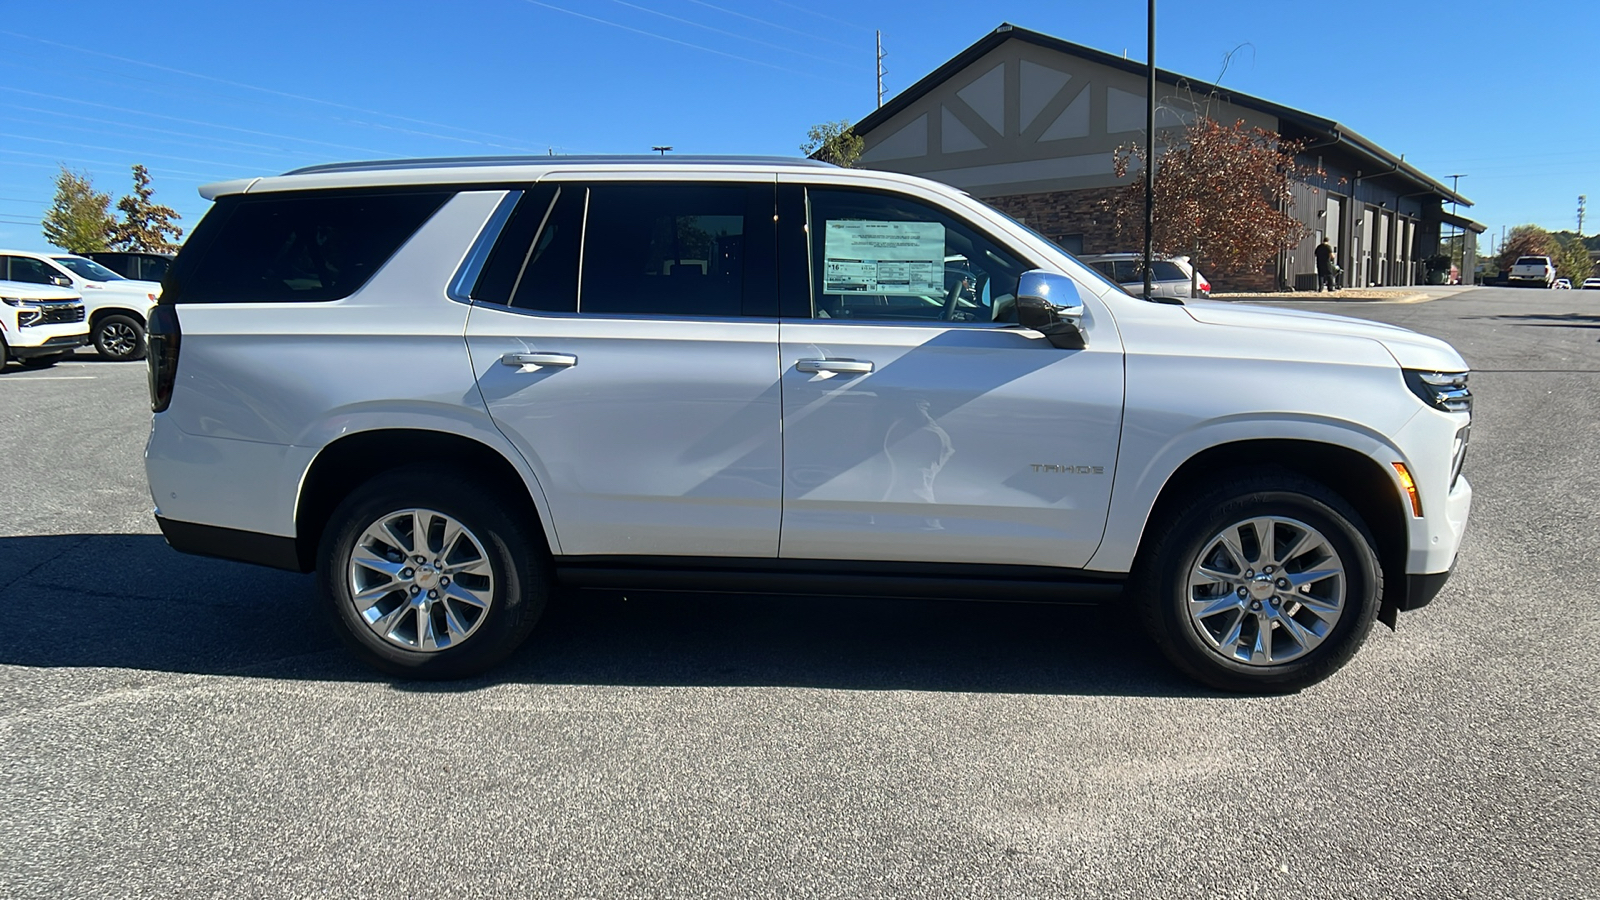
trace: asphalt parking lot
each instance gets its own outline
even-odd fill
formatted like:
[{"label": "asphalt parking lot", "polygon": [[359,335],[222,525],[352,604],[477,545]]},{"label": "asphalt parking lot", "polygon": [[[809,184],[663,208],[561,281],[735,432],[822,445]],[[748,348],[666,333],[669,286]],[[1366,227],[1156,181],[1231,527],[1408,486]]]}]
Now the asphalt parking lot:
[{"label": "asphalt parking lot", "polygon": [[1600,886],[1600,292],[1474,289],[1426,303],[1296,303],[1391,322],[1452,340],[1473,366],[1477,410],[1466,471],[1477,492],[1472,523],[1452,581],[1429,608],[1402,616],[1398,633],[1378,628],[1352,664],[1328,682],[1293,697],[1239,698],[1200,690],[1173,673],[1114,612],[1065,607],[672,595],[582,596],[555,608],[524,650],[492,678],[445,685],[392,684],[351,662],[318,612],[311,578],[172,553],[155,532],[140,458],[149,420],[142,365],[77,359],[38,373],[8,367],[0,388],[0,897],[137,897],[1597,897]]}]

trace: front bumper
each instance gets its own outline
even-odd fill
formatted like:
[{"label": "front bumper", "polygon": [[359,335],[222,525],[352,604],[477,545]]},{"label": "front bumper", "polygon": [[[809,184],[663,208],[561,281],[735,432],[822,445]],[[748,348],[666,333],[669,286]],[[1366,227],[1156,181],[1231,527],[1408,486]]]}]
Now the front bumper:
[{"label": "front bumper", "polygon": [[67,352],[89,343],[88,333],[48,337],[42,343],[31,345],[8,345],[7,352],[18,358],[29,358]]}]

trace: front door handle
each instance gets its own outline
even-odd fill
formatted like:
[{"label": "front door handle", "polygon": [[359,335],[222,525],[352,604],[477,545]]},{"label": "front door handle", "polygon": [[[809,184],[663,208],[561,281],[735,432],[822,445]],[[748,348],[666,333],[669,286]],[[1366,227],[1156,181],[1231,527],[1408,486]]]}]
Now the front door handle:
[{"label": "front door handle", "polygon": [[577,355],[570,354],[543,352],[525,353],[508,352],[502,355],[500,361],[502,365],[517,368],[532,366],[561,368],[575,366],[578,361]]},{"label": "front door handle", "polygon": [[797,371],[810,374],[825,373],[831,373],[853,375],[863,375],[872,373],[874,369],[874,362],[846,359],[801,359],[796,362],[795,367]]}]

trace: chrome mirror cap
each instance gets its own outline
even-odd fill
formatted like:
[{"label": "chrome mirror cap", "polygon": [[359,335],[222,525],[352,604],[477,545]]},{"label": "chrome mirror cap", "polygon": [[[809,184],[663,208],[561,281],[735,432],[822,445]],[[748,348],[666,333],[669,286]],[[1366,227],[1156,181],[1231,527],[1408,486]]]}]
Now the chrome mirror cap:
[{"label": "chrome mirror cap", "polygon": [[1058,315],[1065,320],[1072,321],[1082,319],[1083,305],[1076,283],[1068,276],[1035,268],[1020,275],[1018,290],[1019,301],[1030,299],[1041,301],[1055,308]]}]

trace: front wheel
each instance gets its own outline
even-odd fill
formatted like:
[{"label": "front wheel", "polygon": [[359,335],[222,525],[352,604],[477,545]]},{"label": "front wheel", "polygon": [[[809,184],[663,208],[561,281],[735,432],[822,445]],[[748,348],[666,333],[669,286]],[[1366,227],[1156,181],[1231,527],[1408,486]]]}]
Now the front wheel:
[{"label": "front wheel", "polygon": [[342,638],[367,664],[389,674],[407,678],[446,679],[477,675],[499,663],[517,648],[534,626],[546,602],[548,565],[542,545],[522,521],[509,514],[491,489],[463,475],[430,467],[409,467],[382,474],[353,492],[334,512],[324,532],[319,555],[319,581]]},{"label": "front wheel", "polygon": [[1381,601],[1382,576],[1372,539],[1357,513],[1325,486],[1296,475],[1237,477],[1191,496],[1141,556],[1134,582],[1141,619],[1152,639],[1176,667],[1214,688],[1247,693],[1290,693],[1322,681],[1349,661],[1369,633]]},{"label": "front wheel", "polygon": [[130,316],[115,314],[105,316],[96,323],[93,332],[93,342],[100,356],[111,361],[126,361],[141,359],[145,352],[145,331],[142,325]]}]

